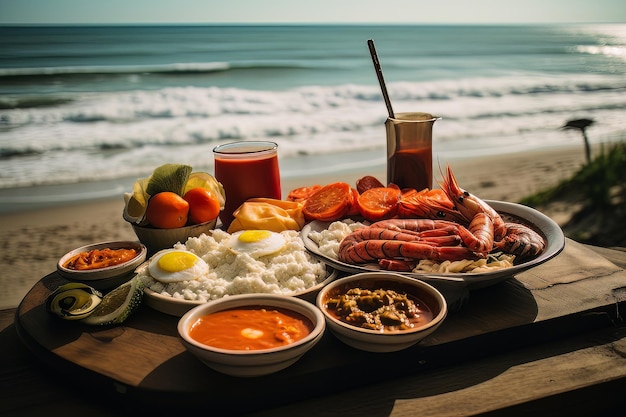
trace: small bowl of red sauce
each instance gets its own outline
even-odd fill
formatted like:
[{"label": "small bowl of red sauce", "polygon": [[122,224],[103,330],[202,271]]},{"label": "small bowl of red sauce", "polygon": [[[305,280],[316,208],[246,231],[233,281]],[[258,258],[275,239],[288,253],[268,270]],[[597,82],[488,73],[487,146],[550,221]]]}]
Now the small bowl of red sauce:
[{"label": "small bowl of red sauce", "polygon": [[178,333],[186,349],[214,371],[237,377],[255,377],[278,372],[292,365],[319,342],[325,332],[325,323],[324,316],[314,304],[298,298],[274,294],[245,294],[225,297],[194,307],[182,316],[178,323]]},{"label": "small bowl of red sauce", "polygon": [[135,270],[147,258],[147,247],[141,243],[134,241],[111,241],[97,243],[83,246],[70,251],[61,257],[57,263],[57,272],[68,280],[87,283],[97,289],[110,288],[119,285],[132,277]]},{"label": "small bowl of red sauce", "polygon": [[392,352],[406,349],[418,343],[436,330],[443,322],[448,313],[447,303],[444,297],[436,288],[425,282],[414,278],[387,272],[367,272],[341,278],[326,285],[317,295],[316,304],[325,317],[328,328],[337,339],[354,348],[370,352]]}]

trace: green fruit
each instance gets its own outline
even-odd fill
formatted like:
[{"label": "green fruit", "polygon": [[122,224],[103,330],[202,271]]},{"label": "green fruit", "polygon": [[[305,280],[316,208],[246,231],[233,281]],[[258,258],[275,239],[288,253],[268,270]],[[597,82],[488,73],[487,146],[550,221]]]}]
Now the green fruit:
[{"label": "green fruit", "polygon": [[93,288],[85,284],[79,283],[68,283],[58,287],[53,293],[49,295],[46,301],[46,310],[66,320],[79,320],[89,316],[101,302],[102,294]]},{"label": "green fruit", "polygon": [[122,323],[137,310],[141,303],[143,296],[143,284],[136,275],[134,278],[114,289],[103,297],[101,301],[89,316],[81,320],[82,323],[93,325],[109,325]]},{"label": "green fruit", "polygon": [[148,195],[153,196],[161,192],[173,192],[182,196],[184,192],[185,185],[187,182],[192,171],[192,167],[188,165],[169,163],[156,168],[153,172],[146,187],[146,191]]}]

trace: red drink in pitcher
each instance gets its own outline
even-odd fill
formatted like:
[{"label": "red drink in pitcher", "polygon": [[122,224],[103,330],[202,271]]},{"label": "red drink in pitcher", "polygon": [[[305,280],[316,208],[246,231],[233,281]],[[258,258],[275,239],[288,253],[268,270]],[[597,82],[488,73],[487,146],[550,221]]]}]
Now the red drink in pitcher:
[{"label": "red drink in pitcher", "polygon": [[219,146],[214,149],[215,177],[224,187],[225,195],[225,206],[220,214],[220,218],[226,230],[234,218],[233,214],[240,205],[250,198],[261,197],[281,199],[281,192],[280,177],[276,142],[236,142]]},{"label": "red drink in pitcher", "polygon": [[440,118],[427,113],[399,113],[393,118],[389,117],[385,123],[387,139],[387,182],[395,184],[402,189],[411,188],[419,191],[432,188],[432,129],[434,122]]},{"label": "red drink in pitcher", "polygon": [[420,191],[426,188],[430,189],[432,186],[432,148],[422,148],[399,150],[390,157],[388,161],[388,182],[396,184],[401,188],[411,188]]}]

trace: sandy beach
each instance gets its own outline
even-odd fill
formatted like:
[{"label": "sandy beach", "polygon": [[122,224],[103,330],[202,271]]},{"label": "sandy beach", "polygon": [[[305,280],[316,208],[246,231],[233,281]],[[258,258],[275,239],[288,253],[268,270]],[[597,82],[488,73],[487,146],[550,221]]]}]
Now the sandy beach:
[{"label": "sandy beach", "polygon": [[[113,240],[137,239],[131,226],[122,219],[123,199],[121,194],[119,198],[94,201],[18,213],[0,214],[0,226],[2,242],[1,261],[4,269],[0,279],[0,309],[16,307],[32,286],[43,277],[55,271],[57,260],[68,251],[87,244]],[[581,145],[535,152],[485,157],[477,159],[457,160],[449,162],[461,186],[479,197],[486,199],[516,202],[526,196],[556,184],[572,175],[586,161]],[[293,188],[316,184],[322,185],[337,181],[343,181],[353,185],[357,179],[365,175],[373,175],[384,182],[387,175],[383,172],[352,172],[344,174],[282,180],[283,196]],[[568,214],[567,210],[545,213],[561,225]],[[441,179],[440,173],[435,173],[435,180]]]}]

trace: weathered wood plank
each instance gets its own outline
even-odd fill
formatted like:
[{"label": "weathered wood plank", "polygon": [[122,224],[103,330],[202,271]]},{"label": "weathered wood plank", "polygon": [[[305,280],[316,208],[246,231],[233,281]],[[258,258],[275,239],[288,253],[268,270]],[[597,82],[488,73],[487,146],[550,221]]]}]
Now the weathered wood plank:
[{"label": "weathered wood plank", "polygon": [[[154,404],[164,407],[182,403],[197,405],[210,401],[214,410],[222,413],[251,411],[238,399],[242,391],[247,393],[248,402],[260,407],[271,407],[333,392],[339,386],[328,382],[340,377],[342,390],[378,382],[415,377],[419,380],[424,372],[445,372],[446,367],[484,358],[598,329],[610,328],[619,317],[618,304],[623,300],[622,289],[626,280],[626,271],[586,246],[567,240],[565,249],[559,256],[510,280],[472,292],[466,305],[449,316],[440,329],[415,347],[391,354],[375,354],[354,350],[342,344],[329,334],[297,364],[280,373],[252,380],[226,377],[205,367],[184,350],[176,334],[177,319],[146,308],[141,309],[125,325],[109,329],[93,328],[59,320],[46,313],[43,304],[48,294],[62,282],[62,278],[54,273],[46,277],[31,290],[17,310],[16,327],[22,340],[47,364],[70,378],[80,375],[114,396],[123,391],[125,399],[147,399]],[[271,394],[279,390],[290,392],[289,398],[277,398]],[[468,388],[479,391],[483,382],[474,378],[475,384]],[[381,364],[385,372],[378,372],[366,364]],[[530,388],[522,386],[530,401],[534,398]],[[498,407],[514,406],[516,402],[504,403],[498,400]],[[615,368],[615,377],[621,375],[620,365]],[[484,398],[486,393],[472,391]],[[295,385],[299,391],[290,393]]]}]

